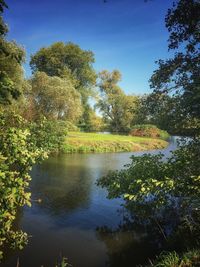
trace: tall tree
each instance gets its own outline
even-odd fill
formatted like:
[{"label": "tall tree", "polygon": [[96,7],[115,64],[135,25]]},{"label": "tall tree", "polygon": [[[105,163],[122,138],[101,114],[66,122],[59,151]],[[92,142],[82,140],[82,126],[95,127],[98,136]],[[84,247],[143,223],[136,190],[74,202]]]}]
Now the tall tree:
[{"label": "tall tree", "polygon": [[12,100],[18,98],[22,90],[24,80],[23,75],[23,71],[22,64],[25,58],[25,53],[23,48],[22,48],[14,42],[10,42],[6,40],[6,34],[8,30],[6,24],[4,23],[2,15],[4,10],[7,6],[5,2],[2,0],[0,2],[0,104],[11,104]]},{"label": "tall tree", "polygon": [[4,0],[0,0],[0,35],[1,37],[5,35],[7,33],[8,29],[6,25],[3,20],[2,13],[3,13],[5,8],[9,8],[8,7]]},{"label": "tall tree", "polygon": [[117,84],[121,79],[121,75],[119,71],[115,70],[110,73],[104,69],[99,75],[100,80],[99,85],[100,90],[101,94],[100,100],[98,101],[97,106],[103,114],[104,119],[109,125],[111,131],[118,132],[126,132],[130,130],[131,126],[134,116],[137,105],[138,98],[134,96],[129,96],[125,94],[122,90]]},{"label": "tall tree", "polygon": [[69,43],[57,42],[48,47],[41,48],[35,55],[32,55],[30,63],[33,73],[37,71],[45,72],[48,76],[57,76],[62,78],[71,79],[75,80],[75,87],[81,94],[83,103],[87,102],[88,96],[92,95],[93,91],[96,81],[96,74],[94,70],[92,65],[94,62],[94,54],[90,51],[83,50],[77,45],[70,42]]},{"label": "tall tree", "polygon": [[31,91],[29,92],[29,96],[30,102],[34,104],[35,113],[38,116],[44,115],[46,117],[50,119],[63,119],[67,120],[71,122],[76,122],[80,116],[82,112],[81,101],[80,95],[74,87],[70,80],[66,80],[55,76],[51,77],[46,74],[47,73],[41,72],[37,72],[30,81],[31,85]]},{"label": "tall tree", "polygon": [[[174,4],[173,8],[169,9],[165,20],[170,36],[169,34],[168,46],[169,50],[175,51],[174,57],[166,60],[160,60],[157,62],[159,68],[155,71],[150,80],[151,86],[157,95],[164,95],[168,94],[178,96],[180,103],[178,111],[183,120],[189,120],[196,124],[196,134],[199,134],[200,126],[199,119],[200,121],[200,0],[179,0]],[[195,134],[193,128],[190,134]],[[183,122],[181,126],[185,126]]]}]

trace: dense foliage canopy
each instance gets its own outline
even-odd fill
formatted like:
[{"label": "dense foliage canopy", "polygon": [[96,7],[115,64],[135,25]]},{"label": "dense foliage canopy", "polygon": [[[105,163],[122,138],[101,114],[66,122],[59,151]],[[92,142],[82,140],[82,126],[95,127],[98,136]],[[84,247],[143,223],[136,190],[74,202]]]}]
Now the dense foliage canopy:
[{"label": "dense foliage canopy", "polygon": [[42,115],[49,119],[64,119],[75,123],[80,116],[82,112],[80,95],[74,87],[70,80],[62,79],[58,77],[54,76],[49,76],[43,72],[37,72],[30,81],[31,85],[31,91],[29,96],[34,104],[35,110],[37,113],[37,117]]},{"label": "dense foliage canopy", "polygon": [[[166,22],[166,26],[169,32],[169,44],[168,46],[169,50],[175,51],[174,57],[166,60],[161,60],[157,61],[159,68],[155,71],[150,80],[150,86],[154,89],[155,99],[158,103],[163,101],[163,96],[170,95],[172,99],[169,99],[169,106],[173,101],[173,114],[178,117],[177,122],[179,127],[188,134],[192,135],[199,134],[200,104],[200,24],[200,0],[180,0],[174,4],[173,8],[168,11],[165,22]],[[195,124],[196,126],[196,130],[191,126]],[[189,120],[191,123],[187,124]]]},{"label": "dense foliage canopy", "polygon": [[74,80],[75,84],[75,88],[80,92],[84,100],[88,98],[92,94],[93,88],[96,82],[96,74],[94,70],[92,65],[94,62],[94,54],[90,51],[83,50],[77,45],[70,42],[69,43],[57,42],[50,46],[51,47],[42,48],[34,55],[32,56],[30,64],[32,69],[34,73],[37,71],[45,72],[48,76],[57,76],[63,78],[70,79]]}]

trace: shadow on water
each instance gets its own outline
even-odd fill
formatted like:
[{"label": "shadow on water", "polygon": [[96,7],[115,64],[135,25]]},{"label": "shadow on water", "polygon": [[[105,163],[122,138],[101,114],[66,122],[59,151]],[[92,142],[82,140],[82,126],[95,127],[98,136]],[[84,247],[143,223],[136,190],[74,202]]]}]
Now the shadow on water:
[{"label": "shadow on water", "polygon": [[[132,229],[119,228],[124,224],[124,212],[121,199],[108,200],[106,190],[96,186],[96,180],[109,171],[121,168],[130,161],[130,156],[134,153],[108,153],[106,154],[83,154],[61,155],[55,157],[51,157],[40,165],[34,167],[32,174],[31,191],[33,200],[40,198],[42,203],[34,202],[31,208],[25,207],[18,217],[17,223],[19,228],[21,228],[31,236],[28,244],[23,251],[8,252],[6,259],[1,266],[10,267],[16,266],[18,256],[20,260],[20,267],[39,267],[42,265],[46,267],[51,267],[55,266],[56,260],[62,255],[68,258],[69,262],[75,267],[134,266],[145,261],[159,250],[159,244],[152,245],[152,236],[147,235],[145,231],[137,225]],[[166,157],[176,148],[176,141],[174,137],[166,149],[162,150]],[[149,152],[154,154],[159,153],[159,150]],[[137,152],[136,155],[140,155],[145,152]]]}]

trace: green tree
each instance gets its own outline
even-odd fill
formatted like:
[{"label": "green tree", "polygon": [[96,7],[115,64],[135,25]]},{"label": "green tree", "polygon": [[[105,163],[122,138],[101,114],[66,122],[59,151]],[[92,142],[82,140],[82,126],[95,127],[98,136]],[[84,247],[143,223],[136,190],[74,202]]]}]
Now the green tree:
[{"label": "green tree", "polygon": [[6,35],[8,29],[3,20],[3,14],[4,8],[8,8],[5,2],[1,0],[0,3],[0,104],[10,104],[13,99],[17,99],[19,97],[22,90],[23,80],[24,82],[23,75],[23,71],[22,64],[25,58],[25,53],[23,49],[18,45],[14,42],[10,42],[5,39]]},{"label": "green tree", "polygon": [[88,96],[91,96],[96,82],[96,74],[94,70],[92,65],[94,62],[94,55],[91,51],[83,50],[77,45],[70,42],[68,43],[58,42],[48,47],[42,48],[34,55],[32,55],[30,63],[32,70],[34,73],[38,71],[43,72],[50,76],[57,76],[63,78],[69,79],[73,79],[75,83],[75,87],[81,94],[83,103],[87,102]]},{"label": "green tree", "polygon": [[22,63],[23,63],[25,58],[25,54],[24,50],[15,43],[13,42],[9,42],[1,38],[0,39],[0,48],[1,46],[0,53],[0,103],[6,104],[10,104],[11,103],[13,99],[17,99],[21,94],[23,89],[23,85],[24,81]]},{"label": "green tree", "polygon": [[[161,95],[161,97],[168,94],[173,95],[178,97],[178,108],[179,118],[182,118],[182,125],[185,126],[185,120],[192,121],[192,125],[196,124],[196,131],[192,127],[191,135],[199,134],[200,104],[200,52],[199,48],[200,38],[200,4],[199,0],[181,0],[176,2],[173,8],[168,10],[165,22],[170,35],[169,36],[169,50],[175,51],[174,57],[170,59],[158,61],[158,68],[151,77],[150,84],[157,96]],[[190,123],[187,132],[189,132],[191,124]],[[177,113],[176,108],[175,111]]]},{"label": "green tree", "polygon": [[[169,41],[169,50],[175,51],[174,57],[170,59],[157,61],[159,68],[155,71],[150,80],[150,85],[154,90],[152,94],[144,96],[140,99],[140,103],[138,111],[137,122],[135,123],[149,123],[156,124],[159,128],[164,129],[173,134],[194,136],[199,134],[200,124],[200,103],[199,74],[200,61],[199,44],[200,36],[199,32],[200,16],[199,8],[200,4],[199,1],[191,0],[188,1],[183,0],[177,1],[173,8],[168,11],[165,22],[170,34]],[[181,45],[180,53],[178,50]]]},{"label": "green tree", "polygon": [[37,72],[30,81],[31,85],[31,89],[29,97],[32,102],[34,106],[35,112],[38,117],[42,115],[49,119],[61,119],[70,121],[75,123],[79,118],[82,112],[81,101],[79,92],[74,88],[73,84],[70,80],[62,79],[58,77],[54,76],[51,77],[43,72]]},{"label": "green tree", "polygon": [[147,95],[140,97],[137,111],[137,115],[135,121],[136,124],[153,124],[162,129],[167,131],[171,134],[176,135],[187,135],[187,129],[190,128],[189,135],[192,129],[191,121],[187,120],[187,117],[183,117],[182,113],[180,112],[181,108],[180,103],[180,98],[177,96],[172,96],[165,94],[152,93]]},{"label": "green tree", "polygon": [[0,37],[4,36],[6,34],[8,30],[7,26],[6,25],[3,20],[2,16],[2,12],[3,13],[5,8],[9,8],[8,7],[4,0],[0,0]]},{"label": "green tree", "polygon": [[135,96],[126,95],[122,90],[117,84],[121,79],[121,75],[119,71],[115,70],[110,73],[107,70],[100,72],[99,76],[100,80],[99,85],[101,96],[96,106],[102,112],[105,122],[109,124],[110,130],[114,132],[126,132],[130,130],[134,119],[136,108],[137,108],[138,98]]},{"label": "green tree", "polygon": [[79,122],[79,126],[83,131],[90,132],[99,132],[105,129],[105,125],[103,121],[103,118],[97,115],[94,109],[89,106],[91,105],[86,105],[85,108],[84,112]]}]

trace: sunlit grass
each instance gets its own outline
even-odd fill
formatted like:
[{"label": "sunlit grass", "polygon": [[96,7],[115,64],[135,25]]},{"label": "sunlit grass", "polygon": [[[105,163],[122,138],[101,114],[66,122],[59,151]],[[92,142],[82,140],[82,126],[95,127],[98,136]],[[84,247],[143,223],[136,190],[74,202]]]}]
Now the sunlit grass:
[{"label": "sunlit grass", "polygon": [[174,252],[162,253],[161,254],[158,258],[156,263],[150,266],[159,267],[196,267],[200,266],[200,251],[198,250],[192,250],[188,252],[187,252],[182,255],[178,255],[174,250]]},{"label": "sunlit grass", "polygon": [[72,153],[77,152],[81,153],[98,152],[108,152],[139,151],[157,149],[166,147],[168,143],[165,141],[160,139],[156,139],[144,137],[138,137],[125,135],[92,133],[74,132],[69,132],[66,139],[63,150],[66,153]]}]

